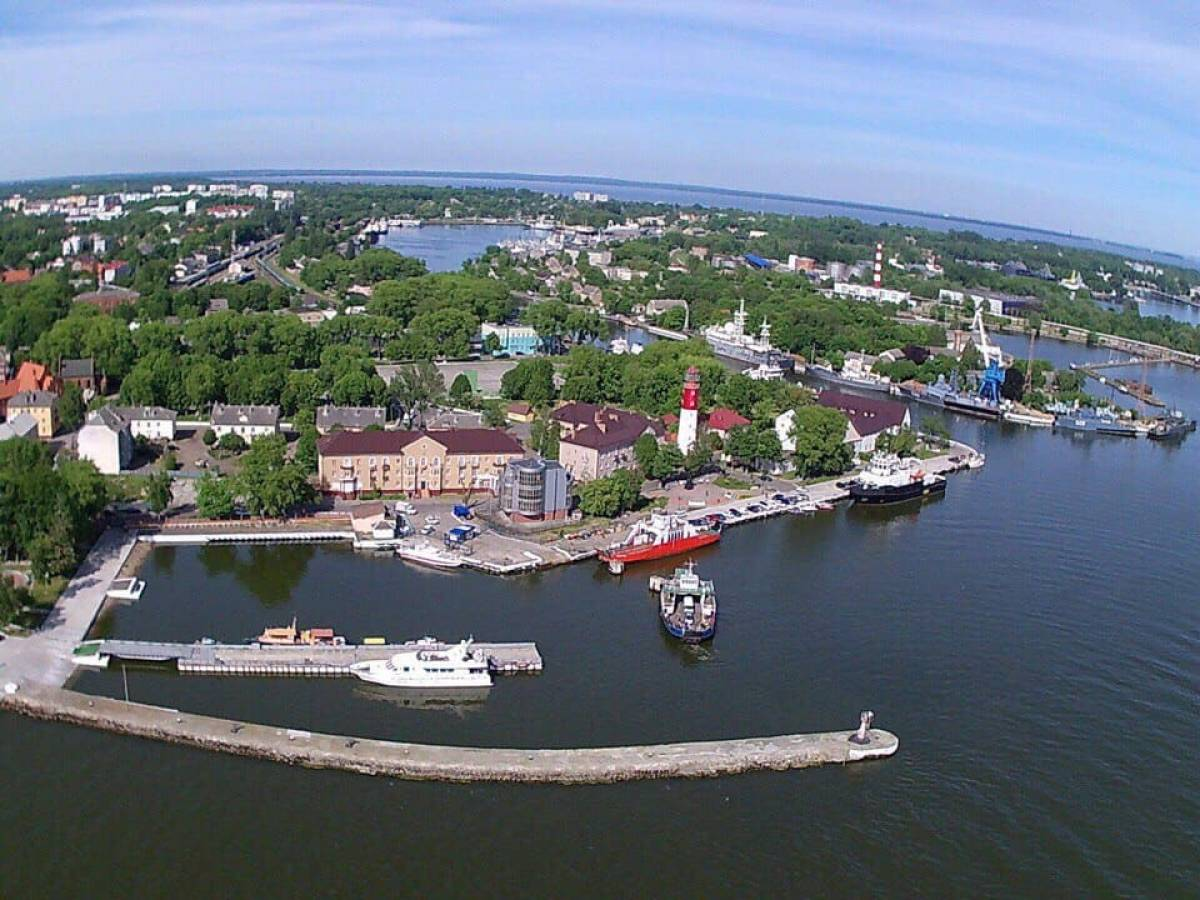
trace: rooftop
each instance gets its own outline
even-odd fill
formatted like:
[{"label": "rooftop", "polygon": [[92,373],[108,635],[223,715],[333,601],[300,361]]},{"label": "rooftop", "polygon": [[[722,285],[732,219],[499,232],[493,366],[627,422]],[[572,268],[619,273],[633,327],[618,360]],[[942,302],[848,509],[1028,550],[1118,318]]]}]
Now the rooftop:
[{"label": "rooftop", "polygon": [[475,428],[445,430],[336,432],[321,439],[318,445],[322,455],[360,455],[373,453],[383,455],[401,452],[405,447],[419,439],[427,437],[443,446],[450,455],[473,454],[524,454],[524,448],[514,437],[499,429]]},{"label": "rooftop", "polygon": [[277,426],[279,418],[279,406],[236,405],[214,404],[210,420],[212,425],[231,425]]},{"label": "rooftop", "polygon": [[903,425],[908,411],[907,406],[903,403],[890,400],[871,398],[832,390],[826,390],[818,394],[817,401],[820,405],[838,410],[847,416],[859,435],[863,437]]}]

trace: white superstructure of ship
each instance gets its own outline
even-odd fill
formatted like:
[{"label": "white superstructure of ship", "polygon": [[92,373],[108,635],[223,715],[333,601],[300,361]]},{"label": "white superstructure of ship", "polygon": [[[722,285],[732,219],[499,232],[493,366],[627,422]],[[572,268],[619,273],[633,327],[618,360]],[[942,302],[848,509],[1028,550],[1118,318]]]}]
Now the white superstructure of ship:
[{"label": "white superstructure of ship", "polygon": [[771,344],[771,327],[764,317],[757,336],[746,332],[747,315],[743,298],[731,321],[723,324],[710,326],[704,330],[703,335],[716,354],[756,365],[778,366],[786,371],[790,371],[794,364],[791,358]]},{"label": "white superstructure of ship", "polygon": [[354,663],[349,667],[352,674],[365,682],[391,687],[424,688],[478,688],[490,686],[492,682],[487,657],[473,646],[473,641],[469,639],[446,649],[427,647],[403,651],[386,659]]}]

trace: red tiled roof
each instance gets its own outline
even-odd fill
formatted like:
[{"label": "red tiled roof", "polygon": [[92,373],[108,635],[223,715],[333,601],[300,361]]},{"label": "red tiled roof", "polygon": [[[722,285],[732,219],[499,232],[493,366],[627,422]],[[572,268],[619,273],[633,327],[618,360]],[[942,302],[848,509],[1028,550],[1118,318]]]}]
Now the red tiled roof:
[{"label": "red tiled roof", "polygon": [[639,414],[608,407],[601,407],[594,404],[576,402],[564,405],[550,414],[553,419],[571,427],[572,432],[561,435],[560,442],[581,446],[602,451],[633,444],[648,429],[657,430],[650,420]]},{"label": "red tiled roof", "polygon": [[820,405],[838,410],[848,417],[857,433],[864,437],[903,425],[908,410],[905,404],[890,400],[870,398],[832,390],[825,390],[818,394],[817,401]]},{"label": "red tiled roof", "polygon": [[516,439],[503,430],[484,428],[466,428],[462,429],[431,430],[424,433],[446,447],[449,454],[524,454],[524,448]]},{"label": "red tiled roof", "polygon": [[3,284],[15,284],[27,282],[32,279],[32,271],[27,268],[22,269],[10,269],[3,272]]},{"label": "red tiled roof", "polygon": [[22,363],[13,379],[6,381],[0,382],[0,399],[10,399],[18,393],[30,391],[56,391],[56,385],[55,380],[45,365],[31,361],[27,361]]},{"label": "red tiled roof", "polygon": [[714,430],[723,432],[737,426],[749,425],[750,421],[735,411],[728,408],[719,407],[713,409],[707,417],[707,427]]}]

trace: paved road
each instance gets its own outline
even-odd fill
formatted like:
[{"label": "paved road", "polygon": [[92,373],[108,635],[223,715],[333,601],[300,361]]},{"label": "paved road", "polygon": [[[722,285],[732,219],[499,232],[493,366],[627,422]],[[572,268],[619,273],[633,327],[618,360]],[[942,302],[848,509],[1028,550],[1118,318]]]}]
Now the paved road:
[{"label": "paved road", "polygon": [[136,542],[136,536],[122,530],[109,528],[100,538],[65,589],[40,629],[26,638],[10,637],[0,643],[0,681],[59,687],[65,683],[74,668],[70,659],[73,650],[83,639],[103,605],[106,591]]}]

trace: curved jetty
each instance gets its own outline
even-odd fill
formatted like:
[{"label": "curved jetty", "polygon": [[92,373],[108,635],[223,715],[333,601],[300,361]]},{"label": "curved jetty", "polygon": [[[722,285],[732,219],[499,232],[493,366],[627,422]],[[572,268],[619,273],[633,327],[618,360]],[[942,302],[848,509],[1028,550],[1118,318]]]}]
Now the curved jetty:
[{"label": "curved jetty", "polygon": [[898,737],[886,731],[864,727],[857,732],[851,731],[670,744],[578,749],[530,749],[472,748],[414,744],[331,735],[204,716],[54,688],[26,686],[0,697],[0,706],[23,714],[195,747],[315,768],[326,768],[415,780],[536,782],[570,784],[605,783],[650,778],[711,777],[763,769],[781,770],[835,763],[842,764],[891,756],[898,749]]}]

